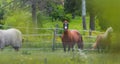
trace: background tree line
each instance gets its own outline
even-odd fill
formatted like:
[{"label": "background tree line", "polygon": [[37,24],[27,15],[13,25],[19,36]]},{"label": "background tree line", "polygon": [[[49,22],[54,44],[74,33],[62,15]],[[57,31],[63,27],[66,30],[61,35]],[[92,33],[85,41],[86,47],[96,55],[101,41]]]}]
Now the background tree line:
[{"label": "background tree line", "polygon": [[[81,16],[81,11],[82,0],[1,0],[0,3],[0,20],[2,20],[6,18],[5,16],[10,14],[11,13],[15,12],[13,11],[18,11],[18,9],[21,10],[31,13],[31,15],[32,19],[31,19],[35,27],[36,26],[37,28],[37,25],[42,23],[41,20],[43,18],[40,18],[42,14],[43,15],[47,17],[51,17],[52,21],[60,20],[61,22],[64,19],[73,19],[77,16]],[[105,24],[106,19],[102,18],[101,12],[97,5],[95,0],[86,0],[86,2],[87,16],[91,17],[90,18],[89,22],[90,20],[89,26],[91,27],[88,29],[95,30],[95,23],[97,18],[99,20],[99,24],[101,27],[101,29],[106,29],[107,25],[108,24],[104,25],[103,26],[103,22]],[[5,23],[0,23],[3,24]]]}]

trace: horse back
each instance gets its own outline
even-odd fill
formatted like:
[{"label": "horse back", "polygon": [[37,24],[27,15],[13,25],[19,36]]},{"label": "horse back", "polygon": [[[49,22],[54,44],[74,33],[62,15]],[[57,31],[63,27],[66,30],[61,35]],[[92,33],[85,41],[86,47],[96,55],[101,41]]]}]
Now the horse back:
[{"label": "horse back", "polygon": [[76,30],[71,30],[71,33],[73,38],[76,42],[81,41],[82,41],[82,37],[80,33]]}]

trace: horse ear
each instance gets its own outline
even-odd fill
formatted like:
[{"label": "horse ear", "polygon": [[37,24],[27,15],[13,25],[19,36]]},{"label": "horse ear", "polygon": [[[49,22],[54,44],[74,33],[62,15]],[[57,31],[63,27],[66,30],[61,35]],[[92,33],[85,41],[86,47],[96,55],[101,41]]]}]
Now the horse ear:
[{"label": "horse ear", "polygon": [[62,19],[62,22],[66,22],[65,21],[69,22],[69,19]]},{"label": "horse ear", "polygon": [[68,21],[66,20],[64,20],[63,23],[68,23]]}]

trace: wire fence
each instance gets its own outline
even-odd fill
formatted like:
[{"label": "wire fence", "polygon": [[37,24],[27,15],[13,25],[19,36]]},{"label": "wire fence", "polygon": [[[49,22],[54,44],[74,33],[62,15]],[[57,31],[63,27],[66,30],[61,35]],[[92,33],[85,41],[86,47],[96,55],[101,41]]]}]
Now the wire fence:
[{"label": "wire fence", "polygon": [[[44,30],[51,31],[49,33],[37,34],[25,34],[22,36],[31,37],[36,37],[34,38],[39,37],[37,41],[37,38],[36,41],[29,41],[29,40],[25,42],[26,47],[29,48],[33,48],[44,49],[48,49],[55,50],[62,49],[62,45],[61,38],[62,33],[58,33],[60,29],[61,30],[63,31],[63,29],[61,28],[52,28],[54,29],[48,28],[37,28],[37,30],[42,30],[40,31]],[[84,44],[85,50],[89,50],[89,47],[90,49],[95,40],[96,36],[97,35],[91,35],[93,34],[85,35],[84,33],[83,38],[84,38],[83,41],[84,39]],[[85,33],[90,33],[90,31],[84,30],[79,30],[80,34],[82,31],[82,33],[87,32]],[[95,32],[99,32],[97,31],[92,31]],[[100,31],[99,33],[101,33]]]},{"label": "wire fence", "polygon": [[[28,30],[32,29],[33,29],[33,28],[23,27],[15,27],[18,29],[22,28],[26,28],[26,33],[23,34],[24,44],[23,42],[22,48],[29,50],[30,49],[35,49],[33,50],[37,49],[35,50],[40,49],[50,49],[54,51],[55,50],[63,48],[62,47],[61,37],[63,30],[62,28],[56,28],[58,27],[52,28],[34,28],[37,32],[38,31],[42,31],[40,32],[39,32],[31,34],[29,33],[30,31]],[[96,35],[93,35],[93,33],[102,33],[98,31],[86,30],[77,30],[82,34],[84,43],[84,49],[87,50],[88,49],[89,50],[94,42],[95,42]],[[12,26],[8,26],[6,27],[12,28]],[[70,30],[72,30],[71,28]]]}]

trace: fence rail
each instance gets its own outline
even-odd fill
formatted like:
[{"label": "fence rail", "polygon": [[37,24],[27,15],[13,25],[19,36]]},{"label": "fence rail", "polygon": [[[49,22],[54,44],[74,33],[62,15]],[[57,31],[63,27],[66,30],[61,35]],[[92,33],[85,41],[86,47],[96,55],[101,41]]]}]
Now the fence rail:
[{"label": "fence rail", "polygon": [[[23,43],[23,47],[25,44],[28,48],[32,46],[34,47],[37,46],[36,48],[42,48],[40,47],[41,45],[44,49],[43,45],[44,46],[47,48],[47,45],[50,49],[51,47],[53,51],[54,50],[57,48],[61,48],[62,46],[60,39],[61,38],[57,38],[59,37],[63,34],[59,34],[58,32],[59,30],[63,31],[63,29],[61,28],[56,28],[58,27],[52,28],[34,28],[36,30],[41,30],[39,31],[46,30],[51,32],[49,33],[41,33],[29,34],[29,29],[33,29],[33,28],[23,27],[17,27],[15,28],[21,29],[22,28],[26,28],[25,32],[26,30],[26,33],[22,35],[24,36],[22,37],[27,37],[25,39],[25,43]],[[89,34],[87,35],[83,35],[83,39],[84,37],[86,39],[87,37],[90,41],[89,42],[85,41],[84,42],[85,46],[91,47],[89,46],[93,44],[93,42],[91,42],[91,40],[96,38],[96,35]],[[96,32],[103,33],[103,32],[96,31],[86,30],[77,30],[80,32],[85,33],[83,32],[89,33],[93,33],[91,32],[98,33]],[[12,26],[8,26],[6,27],[12,28]],[[33,40],[32,42],[32,39],[35,39],[35,41]],[[74,29],[69,29],[72,30]],[[39,43],[34,43],[37,42]]]}]

